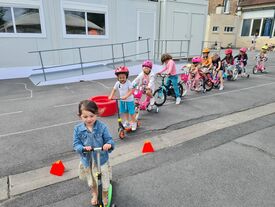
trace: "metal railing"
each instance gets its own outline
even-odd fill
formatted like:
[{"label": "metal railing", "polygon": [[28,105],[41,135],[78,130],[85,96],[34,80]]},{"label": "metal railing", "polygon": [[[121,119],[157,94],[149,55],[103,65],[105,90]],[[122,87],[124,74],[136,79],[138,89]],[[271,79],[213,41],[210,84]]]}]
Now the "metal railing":
[{"label": "metal railing", "polygon": [[[162,54],[167,53],[168,53],[173,56],[173,58],[181,59],[190,57],[189,56],[190,44],[190,40],[155,40],[154,43],[154,63],[155,61],[160,59]],[[186,49],[183,49],[184,48]]]},{"label": "metal railing", "polygon": [[221,48],[221,43],[223,42],[213,41],[202,41],[202,49],[204,48],[208,48],[212,51],[210,52],[215,52],[219,54],[220,54]]},{"label": "metal railing", "polygon": [[[145,39],[142,39],[131,41],[119,43],[110,44],[106,44],[90,46],[76,47],[66,48],[56,49],[46,50],[32,51],[28,53],[38,53],[41,66],[41,67],[33,70],[42,70],[43,74],[44,80],[47,81],[46,72],[51,69],[55,68],[59,68],[67,66],[78,66],[80,65],[82,75],[84,75],[84,72],[85,64],[96,63],[100,63],[104,61],[110,61],[114,68],[117,60],[122,60],[123,64],[126,65],[127,58],[132,57],[136,57],[142,55],[147,55],[147,58],[150,59],[149,40],[149,38]],[[45,61],[45,59],[43,59],[43,54],[48,53],[59,52],[61,51],[68,51],[72,53],[77,52],[79,60],[79,62],[67,64],[62,64],[51,66],[46,66]],[[109,48],[111,56],[101,59],[84,61],[83,59],[83,55],[85,51],[85,49],[92,48],[99,48],[97,47],[103,48],[101,47],[105,47]],[[134,53],[128,54],[125,50],[125,46],[135,43],[143,43],[141,42],[145,42],[144,48],[146,48],[146,50],[141,52],[137,52],[137,47],[135,46],[133,47]],[[121,51],[122,56],[116,56],[116,52],[115,47],[116,47],[119,46]]]}]

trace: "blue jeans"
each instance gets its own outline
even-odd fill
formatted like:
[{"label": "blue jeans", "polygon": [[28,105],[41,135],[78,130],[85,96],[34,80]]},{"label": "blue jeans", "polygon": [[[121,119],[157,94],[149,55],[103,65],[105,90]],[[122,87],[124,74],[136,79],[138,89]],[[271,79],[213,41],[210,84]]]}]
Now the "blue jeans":
[{"label": "blue jeans", "polygon": [[178,76],[176,75],[172,75],[168,77],[166,83],[168,89],[171,83],[173,86],[176,98],[180,97],[179,89],[178,84]]}]

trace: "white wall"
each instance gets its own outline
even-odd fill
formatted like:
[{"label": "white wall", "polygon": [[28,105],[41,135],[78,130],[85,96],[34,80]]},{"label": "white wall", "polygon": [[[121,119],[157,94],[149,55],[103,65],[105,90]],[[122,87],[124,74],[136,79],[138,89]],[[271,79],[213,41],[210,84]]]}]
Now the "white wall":
[{"label": "white wall", "polygon": [[208,1],[202,0],[195,1],[189,0],[182,0],[178,1],[161,1],[161,25],[160,39],[169,39],[173,40],[180,39],[191,39],[190,46],[190,55],[200,55],[201,47],[203,39],[204,41],[205,28],[207,17]]},{"label": "white wall", "polygon": [[[0,36],[1,51],[0,52],[1,57],[0,64],[0,68],[11,67],[36,66],[40,66],[40,63],[38,55],[28,53],[29,51],[84,46],[96,45],[128,41],[137,39],[137,12],[138,10],[154,12],[157,16],[157,2],[149,2],[146,0],[93,0],[92,4],[90,0],[32,0],[0,0],[0,6],[7,5],[21,1],[31,4],[34,2],[40,2],[40,13],[43,13],[43,18],[41,20],[45,25],[45,33],[43,37],[15,37],[13,36],[7,37]],[[64,20],[62,7],[65,3],[67,5],[71,2],[77,5],[87,5],[91,4],[100,6],[102,5],[107,8],[107,27],[108,31],[105,38],[89,38],[85,37],[79,38],[67,37],[64,33]],[[69,51],[50,53],[44,53],[45,65],[74,63],[80,61],[77,49],[75,52]],[[109,56],[111,52],[110,48],[90,49],[83,50],[83,59],[86,60],[105,58],[104,56]],[[133,45],[129,50],[133,49],[136,50],[136,45]],[[121,48],[114,48],[118,51],[121,51]]]}]

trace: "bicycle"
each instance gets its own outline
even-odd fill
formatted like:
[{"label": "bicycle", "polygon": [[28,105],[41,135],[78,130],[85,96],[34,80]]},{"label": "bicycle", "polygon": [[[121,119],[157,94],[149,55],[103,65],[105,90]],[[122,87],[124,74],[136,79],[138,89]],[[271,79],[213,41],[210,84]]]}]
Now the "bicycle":
[{"label": "bicycle", "polygon": [[[171,96],[175,98],[176,98],[173,86],[171,82],[167,85],[164,82],[165,78],[169,75],[165,74],[160,74],[162,75],[157,75],[162,78],[162,82],[160,87],[155,91],[153,95],[155,99],[155,105],[157,106],[161,106],[166,102],[167,96]],[[181,98],[184,90],[182,85],[179,81],[178,85],[179,89],[180,96]]]}]

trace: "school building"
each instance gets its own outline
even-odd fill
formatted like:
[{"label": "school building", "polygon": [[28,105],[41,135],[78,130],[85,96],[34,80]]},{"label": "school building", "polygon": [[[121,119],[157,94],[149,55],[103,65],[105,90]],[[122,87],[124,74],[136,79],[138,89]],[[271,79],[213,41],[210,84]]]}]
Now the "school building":
[{"label": "school building", "polygon": [[[32,51],[49,50],[65,48],[73,48],[72,49],[61,51],[50,51],[42,53],[44,63],[48,65],[63,65],[79,62],[79,50],[74,48],[99,45],[108,45],[89,50],[90,48],[81,48],[81,58],[87,61],[92,59],[103,60],[111,56],[112,52],[108,44],[121,43],[136,40],[140,40],[149,39],[148,44],[145,40],[143,45],[135,42],[123,51],[129,54],[142,53],[146,47],[150,47],[150,59],[153,59],[154,54],[154,42],[157,40],[164,40],[164,44],[157,41],[158,49],[162,52],[166,50],[178,50],[180,43],[183,52],[185,48],[189,48],[186,54],[190,56],[200,54],[201,48],[201,43],[204,38],[208,4],[208,0],[93,0],[0,0],[0,43],[1,47],[0,54],[1,58],[0,63],[0,68],[15,68],[19,70],[26,68],[34,68],[41,67],[41,63],[39,53],[28,53]],[[121,51],[121,44],[118,49],[114,44],[113,52]],[[183,40],[181,41],[171,45],[171,40]],[[139,58],[138,55],[132,58]]]}]

